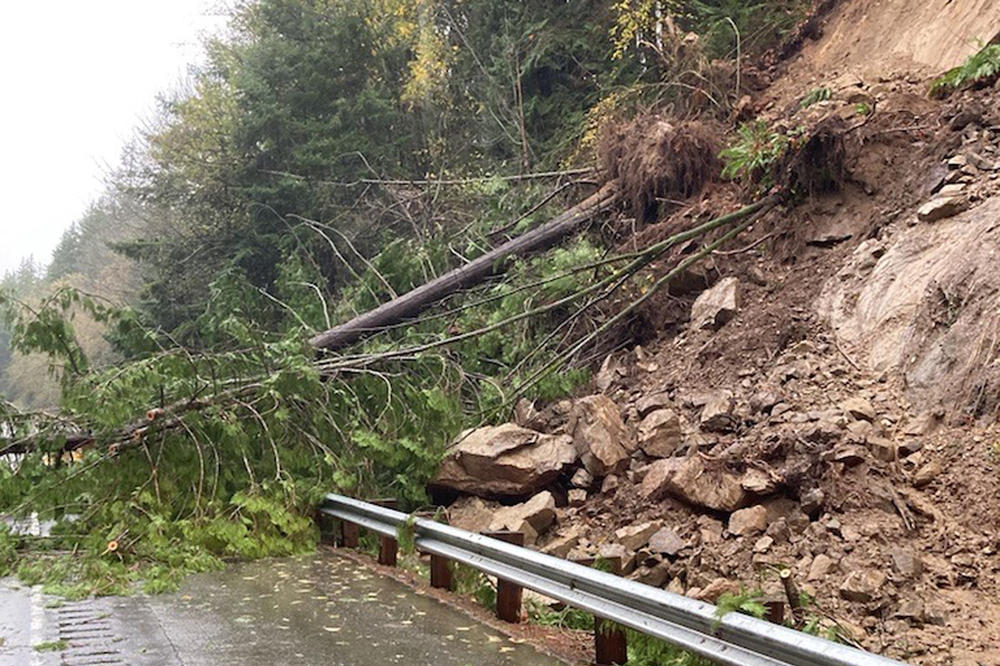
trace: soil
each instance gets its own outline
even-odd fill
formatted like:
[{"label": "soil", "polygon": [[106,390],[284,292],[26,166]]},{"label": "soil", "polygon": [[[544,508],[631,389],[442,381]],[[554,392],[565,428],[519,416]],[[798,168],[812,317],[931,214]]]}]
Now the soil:
[{"label": "soil", "polygon": [[[653,520],[673,530],[684,545],[668,555],[637,548],[634,579],[654,578],[668,590],[715,602],[723,592],[760,588],[769,599],[786,599],[776,572],[786,569],[811,600],[804,612],[858,646],[917,664],[1000,664],[1000,427],[995,355],[985,356],[980,369],[957,363],[923,363],[930,368],[918,392],[906,360],[963,356],[962,344],[978,327],[999,337],[1000,286],[984,278],[975,299],[947,303],[940,313],[921,291],[922,307],[888,314],[885,334],[907,331],[910,342],[892,363],[879,362],[879,329],[852,336],[829,303],[833,293],[842,312],[863,310],[872,267],[901,241],[940,232],[921,210],[949,182],[960,190],[962,214],[949,221],[949,244],[978,229],[994,230],[1000,172],[1000,87],[956,93],[941,101],[928,98],[929,75],[955,65],[972,51],[968,35],[991,39],[1000,29],[1000,13],[986,9],[990,2],[932,3],[904,0],[839,2],[821,22],[821,36],[763,74],[774,83],[740,107],[780,130],[827,128],[844,141],[825,142],[798,176],[828,165],[829,177],[793,206],[773,210],[731,243],[650,299],[622,335],[633,344],[607,357],[589,392],[602,392],[617,403],[627,430],[638,430],[641,401],[655,395],[681,418],[682,441],[674,455],[697,459],[706,471],[738,474],[753,506],[764,506],[767,524],[741,531],[729,512],[707,509],[688,488],[651,502],[641,484],[655,461],[637,448],[620,474],[585,485],[586,501],[557,508],[557,524],[540,542],[541,549],[571,533],[581,537],[570,557],[594,556],[621,528]],[[654,223],[626,219],[611,223],[622,250],[637,250],[739,207],[755,197],[734,184],[714,182]],[[739,302],[736,314],[716,329],[697,330],[688,320],[694,299],[723,278],[737,278]],[[721,394],[731,401],[727,427],[705,427],[703,407]],[[649,284],[706,241],[702,239],[675,249],[650,268]],[[568,405],[539,406],[547,432],[566,432]],[[954,259],[985,275],[996,273],[989,250]],[[949,339],[925,334],[942,321],[967,332]],[[830,88],[830,99],[803,108],[802,99],[819,86]],[[552,492],[563,502],[574,483],[571,469]],[[955,156],[985,154],[981,168],[959,167]],[[952,387],[966,384],[979,387],[977,402]],[[750,470],[758,475],[754,490],[745,483]]]},{"label": "soil", "polygon": [[[988,110],[1000,108],[1000,92],[994,89],[956,94],[941,102],[928,99],[926,71],[951,65],[969,49],[955,47],[953,31],[963,26],[994,31],[1000,15],[961,10],[960,25],[938,30],[917,12],[890,31],[870,29],[916,2],[883,2],[864,19],[864,2],[843,3],[827,20],[828,34],[819,44],[807,45],[772,87],[752,102],[762,118],[781,127],[813,127],[834,117],[845,139],[846,175],[841,191],[815,195],[793,208],[774,211],[710,261],[652,300],[631,328],[638,346],[615,355],[604,367],[618,369],[597,382],[620,407],[627,425],[638,426],[637,402],[653,394],[666,394],[685,425],[685,455],[696,455],[739,473],[751,468],[765,469],[780,479],[778,491],[760,499],[769,510],[769,531],[741,537],[726,530],[727,517],[675,497],[652,503],[642,497],[639,485],[651,460],[638,453],[612,489],[597,482],[583,506],[560,509],[559,526],[549,539],[580,529],[586,549],[614,542],[616,529],[650,520],[665,521],[687,544],[677,557],[659,559],[640,549],[638,560],[668,568],[669,589],[714,601],[720,591],[760,587],[770,596],[782,596],[775,572],[789,566],[801,587],[815,598],[810,610],[864,648],[920,664],[1000,664],[1000,558],[1000,446],[995,406],[960,419],[961,406],[917,400],[901,368],[872,367],[866,342],[856,346],[838,336],[816,303],[867,241],[886,245],[917,223],[916,211],[940,185],[944,161],[966,146],[1000,142],[999,120]],[[639,249],[738,206],[748,195],[732,184],[714,183],[666,219],[640,228],[621,242],[622,249]],[[686,319],[696,295],[725,276],[740,279],[739,315],[716,331],[692,330]],[[724,389],[734,395],[737,426],[725,433],[704,432],[697,427],[704,396]],[[997,176],[984,171],[971,179],[970,220],[1000,188]],[[877,76],[861,79],[858,56],[868,50],[888,54]],[[872,422],[844,416],[843,402],[860,397],[875,407]],[[879,581],[865,600],[843,588],[854,572]],[[795,525],[805,493],[821,490],[823,505],[802,524]],[[799,102],[815,85],[831,86],[832,99],[803,110]],[[754,398],[771,391],[785,407],[781,415],[754,410]],[[911,51],[900,50],[904,36],[923,29],[932,31],[934,40]],[[652,268],[656,278],[694,248],[681,247]],[[967,109],[986,109],[975,131],[957,121]],[[850,40],[855,46],[836,61],[848,74],[829,73],[834,52]],[[820,555],[834,562],[829,574],[809,575]],[[803,441],[829,427],[831,441]],[[872,114],[858,112],[861,103],[871,104]],[[907,569],[907,557],[920,563]]]}]

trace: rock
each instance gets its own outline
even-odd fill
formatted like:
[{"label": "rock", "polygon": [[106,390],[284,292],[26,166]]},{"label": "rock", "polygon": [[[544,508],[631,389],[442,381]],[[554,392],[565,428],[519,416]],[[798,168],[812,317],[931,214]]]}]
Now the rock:
[{"label": "rock", "polygon": [[639,492],[647,500],[656,501],[668,493],[691,504],[718,511],[731,512],[741,508],[748,502],[749,496],[740,484],[740,477],[726,470],[720,465],[715,464],[710,467],[699,455],[687,458],[671,458],[659,460],[651,464],[640,486]]},{"label": "rock", "polygon": [[743,489],[756,495],[762,496],[774,493],[777,488],[777,484],[772,475],[765,471],[755,467],[750,467],[743,475],[740,482]]},{"label": "rock", "polygon": [[860,397],[854,397],[844,401],[840,404],[840,408],[847,414],[854,419],[867,421],[871,423],[875,421],[876,417],[875,410],[869,401]]},{"label": "rock", "polygon": [[717,544],[722,542],[722,536],[724,529],[722,522],[708,516],[702,515],[697,519],[697,523],[699,532],[699,536],[703,544]]},{"label": "rock", "polygon": [[935,460],[927,463],[917,469],[913,476],[912,482],[915,487],[922,487],[929,484],[941,474],[943,469],[940,463]]},{"label": "rock", "polygon": [[691,314],[691,326],[696,329],[709,329],[716,330],[734,318],[738,312],[739,307],[738,290],[738,279],[734,277],[729,277],[721,280],[714,286],[701,294],[692,305]]},{"label": "rock", "polygon": [[661,563],[652,567],[640,567],[630,574],[629,578],[643,584],[655,587],[660,587],[668,580],[669,576],[668,568],[666,564]]},{"label": "rock", "polygon": [[919,220],[923,222],[933,222],[954,216],[966,209],[966,202],[960,197],[942,197],[936,198],[926,203],[918,209],[917,215]]},{"label": "rock", "polygon": [[955,155],[947,161],[947,166],[951,169],[960,169],[968,164],[968,161],[964,155]]},{"label": "rock", "polygon": [[765,507],[759,505],[739,510],[731,514],[728,524],[728,528],[729,532],[738,536],[745,536],[758,533],[765,531],[768,525],[768,515]]},{"label": "rock", "polygon": [[681,271],[667,284],[667,291],[671,296],[678,297],[702,292],[711,285],[713,280],[717,273],[715,267],[695,264]]},{"label": "rock", "polygon": [[683,437],[680,420],[676,412],[669,409],[659,409],[648,414],[638,426],[638,444],[640,449],[650,457],[659,458],[665,458],[673,455],[682,441]]},{"label": "rock", "polygon": [[782,517],[770,523],[766,531],[766,535],[771,536],[775,543],[784,543],[789,541],[791,534],[787,519]]},{"label": "rock", "polygon": [[517,402],[514,409],[514,422],[521,427],[537,429],[541,427],[540,413],[535,407],[534,403],[524,398],[520,398]]},{"label": "rock", "polygon": [[776,391],[768,390],[762,390],[752,395],[749,401],[750,408],[755,413],[770,413],[774,407],[781,402],[781,397]]},{"label": "rock", "polygon": [[556,516],[554,498],[550,492],[543,491],[524,503],[498,509],[495,513],[489,527],[489,531],[499,531],[506,530],[522,532],[526,534],[526,543],[533,543],[535,538],[546,531],[554,521]]},{"label": "rock", "polygon": [[662,409],[670,408],[673,404],[667,393],[657,393],[645,396],[636,403],[636,408],[640,418],[644,418],[652,412]]},{"label": "rock", "polygon": [[896,547],[892,549],[890,553],[892,559],[894,570],[903,577],[909,579],[915,579],[919,577],[923,571],[923,562],[915,552],[909,549]]},{"label": "rock", "polygon": [[762,269],[758,265],[753,265],[746,269],[746,276],[749,282],[762,287],[768,286],[768,278]]},{"label": "rock", "polygon": [[830,248],[853,237],[853,232],[848,222],[842,219],[837,219],[835,222],[815,231],[806,241],[807,245],[825,248]]},{"label": "rock", "polygon": [[915,418],[907,423],[903,430],[903,434],[911,436],[923,436],[931,433],[937,428],[939,420],[932,412],[923,412]]},{"label": "rock", "polygon": [[537,492],[560,475],[565,467],[575,462],[578,455],[571,438],[564,435],[546,435],[510,423],[497,426],[487,426],[463,433],[449,451],[431,485],[483,497],[513,496],[522,497]]},{"label": "rock", "polygon": [[837,562],[825,554],[821,553],[815,557],[809,569],[807,577],[807,581],[820,581],[835,571],[837,567]]},{"label": "rock", "polygon": [[599,547],[597,557],[599,559],[619,564],[619,569],[617,573],[624,575],[631,573],[635,566],[635,553],[626,549],[622,544],[616,543],[611,543]]},{"label": "rock", "polygon": [[674,557],[687,545],[674,530],[668,527],[663,527],[653,534],[648,541],[648,547],[650,551]]},{"label": "rock", "polygon": [[733,396],[729,391],[721,390],[710,395],[702,410],[700,418],[700,425],[703,430],[717,432],[727,432],[733,430],[736,425],[736,420],[733,414]]},{"label": "rock", "polygon": [[802,438],[811,443],[823,446],[831,444],[839,440],[842,436],[847,424],[843,427],[836,421],[826,418],[824,418],[806,428],[802,433]]},{"label": "rock", "polygon": [[874,425],[867,421],[861,420],[859,421],[852,421],[847,424],[847,431],[857,439],[865,439],[870,435],[874,434],[875,430]]},{"label": "rock", "polygon": [[971,151],[968,155],[969,164],[982,171],[993,171],[1000,170],[1000,162],[994,162],[985,158],[981,155]]},{"label": "rock", "polygon": [[956,115],[951,118],[948,125],[952,131],[961,131],[971,124],[983,124],[983,113],[981,109],[971,107],[960,110]]},{"label": "rock", "polygon": [[464,530],[477,533],[488,530],[494,516],[494,503],[489,505],[479,497],[467,496],[458,499],[448,507],[448,520],[449,524]]},{"label": "rock", "polygon": [[834,462],[842,463],[848,466],[853,466],[859,464],[865,460],[865,449],[861,446],[850,444],[840,446],[834,450],[832,457]]},{"label": "rock", "polygon": [[867,440],[868,448],[874,458],[886,462],[892,462],[898,459],[897,446],[893,441],[884,438],[876,437],[869,437]]},{"label": "rock", "polygon": [[571,526],[565,533],[549,543],[544,547],[543,552],[556,557],[564,558],[579,544],[581,537],[579,526]]},{"label": "rock", "polygon": [[804,531],[810,524],[809,517],[803,512],[799,503],[786,498],[775,498],[765,502],[761,505],[767,510],[767,520],[769,524],[783,519],[791,532],[800,533]]},{"label": "rock", "polygon": [[923,443],[918,440],[905,440],[897,445],[897,450],[899,457],[904,458],[914,454],[923,448]]},{"label": "rock", "polygon": [[921,621],[924,617],[924,603],[918,596],[908,596],[901,599],[898,607],[893,616],[899,618]]},{"label": "rock", "polygon": [[601,493],[607,495],[613,494],[619,486],[620,482],[619,477],[615,475],[610,475],[604,479],[601,488]]},{"label": "rock", "polygon": [[596,388],[602,392],[608,391],[611,387],[619,378],[621,374],[621,362],[610,353],[604,360],[596,376],[595,381]]},{"label": "rock", "polygon": [[825,494],[821,488],[813,488],[802,493],[801,498],[801,508],[804,513],[811,517],[817,516],[824,506],[825,500]]},{"label": "rock", "polygon": [[854,571],[848,574],[839,589],[840,597],[848,601],[864,603],[871,601],[877,597],[886,580],[886,574],[877,570],[869,570],[865,571]]},{"label": "rock", "polygon": [[739,582],[720,577],[715,579],[699,591],[695,597],[696,599],[715,604],[723,594],[737,594],[740,590]]},{"label": "rock", "polygon": [[772,537],[765,535],[758,539],[755,543],[753,548],[753,552],[759,554],[766,553],[774,543],[774,539]]},{"label": "rock", "polygon": [[617,405],[606,396],[598,394],[586,397],[576,401],[570,413],[568,431],[571,435],[573,443],[586,469],[595,477],[603,477],[623,470],[633,449],[630,434],[622,420]]},{"label": "rock", "polygon": [[634,551],[646,545],[649,541],[652,535],[660,529],[662,524],[659,522],[646,522],[644,523],[627,526],[616,530],[615,535],[616,540],[629,550]]},{"label": "rock", "polygon": [[939,197],[949,197],[958,196],[964,193],[966,189],[965,183],[952,183],[944,186],[937,193]]},{"label": "rock", "polygon": [[573,475],[570,480],[570,484],[576,488],[590,489],[594,482],[594,477],[584,468],[579,468]]},{"label": "rock", "polygon": [[587,491],[583,489],[576,488],[568,490],[568,504],[572,507],[578,507],[584,505],[587,499]]}]

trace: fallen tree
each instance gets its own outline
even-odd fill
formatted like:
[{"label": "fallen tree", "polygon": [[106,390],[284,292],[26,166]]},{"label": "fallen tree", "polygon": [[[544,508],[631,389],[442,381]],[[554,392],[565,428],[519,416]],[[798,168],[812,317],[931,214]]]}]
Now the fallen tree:
[{"label": "fallen tree", "polygon": [[458,291],[480,282],[503,269],[504,262],[510,257],[523,255],[550,247],[615,205],[619,199],[619,189],[615,181],[606,184],[596,193],[537,228],[507,242],[465,265],[448,272],[399,297],[387,302],[344,323],[316,335],[310,340],[310,344],[320,350],[335,351],[359,340],[369,334],[411,319],[429,306]]}]

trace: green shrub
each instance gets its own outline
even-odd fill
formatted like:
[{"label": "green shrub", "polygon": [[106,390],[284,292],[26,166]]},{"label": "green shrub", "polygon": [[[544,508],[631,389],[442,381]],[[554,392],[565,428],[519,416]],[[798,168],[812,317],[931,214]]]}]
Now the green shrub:
[{"label": "green shrub", "polygon": [[983,47],[976,53],[972,55],[961,65],[949,71],[933,82],[930,91],[932,97],[944,97],[953,91],[966,86],[981,83],[988,83],[1000,76],[1000,44],[991,44]]},{"label": "green shrub", "polygon": [[790,146],[791,142],[790,138],[772,130],[764,121],[745,123],[738,129],[738,141],[719,154],[724,163],[722,177],[750,183],[769,183],[773,178],[773,171]]}]

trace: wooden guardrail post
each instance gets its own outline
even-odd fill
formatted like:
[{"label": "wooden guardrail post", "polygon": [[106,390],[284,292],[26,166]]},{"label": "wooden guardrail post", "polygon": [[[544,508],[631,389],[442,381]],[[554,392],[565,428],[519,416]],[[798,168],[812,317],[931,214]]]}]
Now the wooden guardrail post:
[{"label": "wooden guardrail post", "polygon": [[625,631],[620,625],[600,617],[595,617],[595,625],[594,629],[595,639],[595,666],[609,666],[626,664],[628,660],[627,649],[627,637]]},{"label": "wooden guardrail post", "polygon": [[[627,636],[623,627],[609,620],[595,616],[594,629],[595,666],[614,666],[626,664],[628,660],[627,649]],[[619,576],[621,569],[621,560],[616,557],[602,560],[611,573]],[[595,563],[595,558],[580,558],[572,560],[578,564],[593,567]]]},{"label": "wooden guardrail post", "polygon": [[341,537],[340,542],[343,547],[348,548],[357,549],[360,545],[360,529],[358,525],[349,521],[341,520]]},{"label": "wooden guardrail post", "polygon": [[453,573],[451,561],[444,557],[432,553],[430,556],[430,583],[432,587],[442,589],[453,590]]},{"label": "wooden guardrail post", "polygon": [[[501,620],[512,623],[520,623],[523,592],[523,587],[514,583],[498,577],[497,585],[496,613]],[[499,531],[497,532],[484,532],[483,535],[519,546],[524,546],[525,536],[522,532]]]},{"label": "wooden guardrail post", "polygon": [[[452,563],[448,558],[432,553],[430,555],[430,583],[433,588],[452,590],[454,585]],[[444,524],[448,524],[447,516],[445,512],[437,511],[439,512],[427,512],[427,514],[422,516],[430,520],[435,520]]]},{"label": "wooden guardrail post", "polygon": [[320,544],[335,546],[337,541],[338,522],[317,509],[315,515],[315,521],[319,527],[320,535]]},{"label": "wooden guardrail post", "polygon": [[[397,562],[398,548],[398,543],[395,537],[380,535],[380,543],[378,557],[378,563],[385,566],[396,566]],[[387,508],[394,509],[398,508],[398,501],[394,498],[384,498],[386,499],[372,500],[370,503]]]}]

